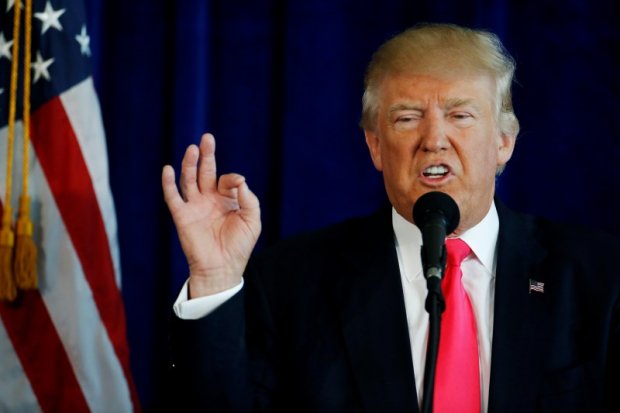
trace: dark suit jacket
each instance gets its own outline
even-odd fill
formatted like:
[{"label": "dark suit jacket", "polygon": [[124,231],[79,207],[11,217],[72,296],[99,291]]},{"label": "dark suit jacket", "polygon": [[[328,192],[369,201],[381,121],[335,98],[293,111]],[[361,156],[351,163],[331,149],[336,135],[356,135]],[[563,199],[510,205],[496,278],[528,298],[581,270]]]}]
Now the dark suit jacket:
[{"label": "dark suit jacket", "polygon": [[[192,321],[173,320],[172,373],[180,392],[176,400],[201,411],[365,412],[418,412],[415,384],[413,367],[403,297],[389,208],[369,218],[357,219],[317,232],[298,237],[253,258],[247,271],[244,290],[204,319]],[[496,279],[489,412],[581,412],[620,411],[620,272],[616,268],[620,247],[617,239],[574,227],[562,226],[512,212],[497,202],[500,225]],[[529,279],[544,283],[544,292],[529,292]]]}]

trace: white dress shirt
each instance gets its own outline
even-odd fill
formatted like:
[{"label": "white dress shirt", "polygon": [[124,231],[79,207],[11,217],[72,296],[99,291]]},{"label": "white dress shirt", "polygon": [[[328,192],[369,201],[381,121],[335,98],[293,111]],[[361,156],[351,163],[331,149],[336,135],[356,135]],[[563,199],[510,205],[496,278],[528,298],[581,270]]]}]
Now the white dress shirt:
[{"label": "white dress shirt", "polygon": [[[496,249],[499,226],[499,222],[495,205],[494,203],[482,221],[459,237],[469,245],[473,253],[463,261],[461,267],[463,274],[463,284],[470,298],[476,320],[480,363],[481,397],[482,412],[487,413],[489,389],[494,296],[495,288]],[[427,292],[426,281],[423,275],[420,251],[422,239],[420,230],[393,210],[392,220],[405,304],[419,406],[423,396],[423,382],[429,321],[424,306]],[[188,300],[186,281],[174,304],[173,309],[178,317],[184,319],[197,319],[207,315],[243,288],[243,278],[238,285],[228,290],[209,296]]]},{"label": "white dress shirt", "polygon": [[[494,203],[484,219],[475,226],[458,237],[468,244],[473,253],[466,258],[461,265],[463,286],[470,298],[476,321],[479,352],[481,389],[481,407],[483,413],[487,412],[488,404],[493,316],[493,310],[495,286],[496,248],[499,226],[499,221]],[[392,219],[405,302],[418,399],[419,406],[423,396],[423,383],[429,323],[428,314],[424,307],[427,291],[426,282],[423,273],[420,251],[422,240],[421,231],[393,210]]]},{"label": "white dress shirt", "polygon": [[184,284],[173,306],[174,311],[178,318],[188,320],[193,320],[201,318],[211,313],[212,312],[242,289],[244,282],[243,277],[240,283],[236,286],[218,293],[193,299],[189,299],[188,294],[188,279]]}]

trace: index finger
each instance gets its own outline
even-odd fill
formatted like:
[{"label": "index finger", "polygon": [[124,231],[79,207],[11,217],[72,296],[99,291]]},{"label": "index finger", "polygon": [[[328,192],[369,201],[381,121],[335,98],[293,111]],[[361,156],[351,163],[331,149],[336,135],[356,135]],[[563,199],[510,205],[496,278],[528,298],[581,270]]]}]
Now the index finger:
[{"label": "index finger", "polygon": [[198,175],[198,185],[201,192],[206,191],[215,191],[217,186],[217,175],[215,153],[215,140],[213,135],[209,133],[205,133],[202,137],[199,147],[200,151],[200,159]]},{"label": "index finger", "polygon": [[172,212],[179,208],[177,207],[184,202],[179,192],[175,182],[175,174],[174,170],[170,165],[166,165],[163,169],[162,174],[162,184],[164,199],[170,210]]}]

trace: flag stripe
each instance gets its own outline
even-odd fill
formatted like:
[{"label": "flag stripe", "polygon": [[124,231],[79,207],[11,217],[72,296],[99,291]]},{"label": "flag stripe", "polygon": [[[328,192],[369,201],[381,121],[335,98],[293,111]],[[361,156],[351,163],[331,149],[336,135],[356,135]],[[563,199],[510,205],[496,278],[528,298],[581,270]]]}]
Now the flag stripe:
[{"label": "flag stripe", "polygon": [[[8,307],[4,318],[0,317],[0,411],[23,412],[52,411],[124,412],[139,411],[140,406],[130,370],[123,300],[120,293],[121,273],[115,212],[109,184],[106,139],[91,73],[91,59],[77,35],[88,42],[85,8],[82,0],[33,0],[33,10],[52,15],[62,23],[42,31],[33,30],[32,51],[45,60],[46,72],[31,84],[31,108],[36,108],[31,117],[31,154],[28,171],[30,176],[28,194],[31,198],[31,215],[34,226],[34,240],[38,247],[39,290],[22,297]],[[10,172],[15,190],[7,203],[16,209],[22,176],[21,123],[17,122],[14,169]],[[6,140],[7,94],[0,94],[0,141]],[[0,26],[9,28],[12,21],[9,9],[0,18]],[[0,73],[5,74],[8,60],[0,59]],[[0,87],[6,91],[7,76],[0,76]],[[8,158],[0,147],[0,164]]]},{"label": "flag stripe", "polygon": [[78,380],[92,412],[132,411],[129,391],[122,367],[100,317],[99,311],[93,299],[93,293],[88,284],[78,257],[46,180],[38,162],[32,170],[40,185],[35,189],[43,208],[37,222],[41,222],[40,243],[43,255],[55,258],[40,261],[42,267],[41,272],[46,277],[42,280],[41,291],[47,308],[66,349]]},{"label": "flag stripe", "polygon": [[[90,173],[94,189],[106,229],[114,266],[117,283],[120,289],[121,274],[119,253],[116,247],[117,233],[117,226],[112,194],[109,188],[107,151],[105,134],[100,113],[100,109],[94,86],[92,76],[88,78],[61,94],[61,100],[76,136],[87,167]],[[86,106],[89,110],[85,111]]]},{"label": "flag stripe", "polygon": [[[32,216],[35,227],[35,241],[40,247],[39,253],[38,272],[40,276],[40,289],[45,305],[60,338],[91,412],[128,412],[133,410],[132,403],[125,375],[93,300],[92,293],[83,272],[75,250],[37,158],[33,155],[29,169],[31,176],[30,195],[36,194],[36,201],[33,205]],[[7,371],[4,367],[12,362],[8,353],[0,353],[0,384],[27,381],[24,370]],[[21,147],[21,121],[15,126],[18,132],[16,146]],[[7,411],[17,411],[31,412],[37,409],[7,409]],[[31,331],[23,330],[24,335],[30,333],[30,339],[37,340]],[[0,140],[6,136],[6,127],[0,133]],[[16,152],[16,161],[21,162],[21,152]],[[0,397],[4,397],[0,404],[4,404],[6,392],[0,392]],[[14,205],[17,201],[17,194],[12,201]],[[0,151],[0,163],[4,152]],[[29,403],[26,399],[20,405]]]},{"label": "flag stripe", "polygon": [[94,192],[89,170],[85,163],[76,137],[60,99],[57,96],[39,108],[32,116],[32,143],[70,238],[75,249],[101,318],[121,365],[129,387],[134,408],[138,409],[139,405],[129,366],[129,356],[125,339],[125,322],[123,302],[115,280],[113,264],[108,241],[99,206]]},{"label": "flag stripe", "polygon": [[[37,413],[41,411],[39,404],[31,385],[28,379],[25,375],[20,360],[13,347],[12,343],[4,326],[3,322],[0,322],[0,363],[2,367],[0,374],[0,381],[2,384],[0,387],[0,412],[22,412]],[[0,321],[2,320],[2,315],[0,315]]]},{"label": "flag stripe", "polygon": [[22,300],[17,307],[4,303],[0,304],[0,314],[5,327],[24,370],[29,379],[42,411],[47,412],[85,412],[90,411],[88,407],[60,339],[38,291],[31,291],[22,295]]}]

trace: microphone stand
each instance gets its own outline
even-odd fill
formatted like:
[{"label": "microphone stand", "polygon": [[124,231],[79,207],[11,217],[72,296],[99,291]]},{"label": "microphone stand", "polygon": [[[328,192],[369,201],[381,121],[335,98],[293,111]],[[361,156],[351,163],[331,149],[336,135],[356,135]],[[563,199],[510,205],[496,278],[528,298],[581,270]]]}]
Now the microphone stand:
[{"label": "microphone stand", "polygon": [[[425,276],[427,280],[428,293],[425,303],[425,308],[429,315],[429,334],[427,347],[423,386],[423,399],[421,413],[432,413],[433,407],[433,400],[436,369],[436,364],[438,356],[440,334],[441,328],[441,318],[442,314],[445,309],[445,301],[442,292],[441,285],[446,259],[446,250],[445,245],[442,248],[441,268],[433,267],[425,268]],[[424,252],[421,257],[425,257]]]},{"label": "microphone stand", "polygon": [[427,413],[432,413],[436,366],[438,355],[440,335],[441,315],[445,309],[445,301],[441,289],[441,283],[447,258],[445,240],[446,235],[451,233],[457,228],[460,218],[460,214],[457,203],[448,195],[442,192],[432,191],[421,196],[415,203],[413,209],[413,221],[421,231],[423,243],[421,253],[424,275],[427,281],[428,293],[425,305],[426,310],[429,314],[429,334],[425,367],[422,412]]}]

